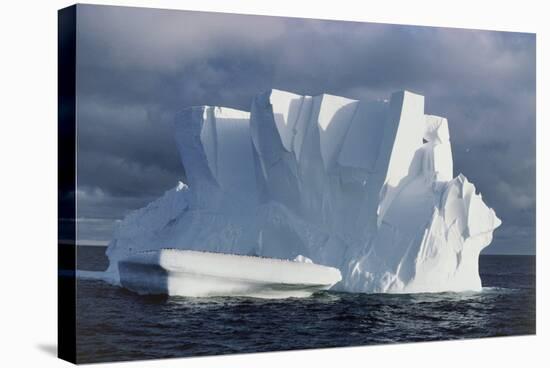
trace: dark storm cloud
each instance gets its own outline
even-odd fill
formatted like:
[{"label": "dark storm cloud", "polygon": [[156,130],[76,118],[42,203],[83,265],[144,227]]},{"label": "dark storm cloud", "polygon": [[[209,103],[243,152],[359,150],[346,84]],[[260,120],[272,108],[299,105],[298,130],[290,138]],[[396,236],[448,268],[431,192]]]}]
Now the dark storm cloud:
[{"label": "dark storm cloud", "polygon": [[[535,197],[535,37],[528,34],[343,22],[111,7],[79,6],[78,21],[79,190],[87,195],[85,209],[79,201],[79,208],[95,218],[119,218],[175,185],[184,175],[171,134],[171,126],[175,112],[186,106],[206,104],[248,109],[251,98],[261,90],[277,88],[305,94],[332,93],[354,98],[386,98],[395,90],[408,89],[426,95],[426,112],[446,116],[450,125],[456,174],[462,172],[472,181],[505,223],[496,233],[495,252],[534,252]],[[110,237],[106,232],[97,237]]]}]

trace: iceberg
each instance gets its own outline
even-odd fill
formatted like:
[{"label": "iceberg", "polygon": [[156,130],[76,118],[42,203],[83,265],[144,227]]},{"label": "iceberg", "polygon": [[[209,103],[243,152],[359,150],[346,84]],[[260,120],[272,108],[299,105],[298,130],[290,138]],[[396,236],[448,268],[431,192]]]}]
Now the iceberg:
[{"label": "iceberg", "polygon": [[[333,288],[341,291],[402,293],[481,290],[478,262],[480,251],[491,243],[493,232],[501,223],[494,211],[485,204],[473,185],[461,174],[454,176],[449,125],[446,118],[424,114],[424,96],[407,91],[395,92],[389,100],[365,101],[331,95],[305,96],[278,90],[257,94],[251,103],[250,113],[225,107],[201,106],[186,108],[177,114],[174,126],[175,138],[187,179],[147,206],[130,214],[121,222],[107,250],[110,263],[107,272],[116,283],[128,286],[128,262],[140,262],[162,253],[162,258],[185,257],[187,253],[160,252],[166,248],[215,254],[297,260],[303,265],[334,268],[340,271],[342,279]],[[303,284],[299,277],[317,277],[305,267],[291,284]],[[209,275],[208,264],[218,271],[215,261],[206,257],[201,272]],[[264,280],[258,275],[260,284],[285,283],[280,280]],[[272,262],[259,262],[253,267],[271,267]],[[331,284],[312,280],[317,286]],[[239,269],[249,267],[245,261]]]}]

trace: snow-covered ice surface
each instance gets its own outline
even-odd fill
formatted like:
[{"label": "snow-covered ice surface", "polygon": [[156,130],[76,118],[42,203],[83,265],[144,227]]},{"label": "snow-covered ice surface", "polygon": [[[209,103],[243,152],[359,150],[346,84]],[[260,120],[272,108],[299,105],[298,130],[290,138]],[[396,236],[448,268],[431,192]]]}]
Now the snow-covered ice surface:
[{"label": "snow-covered ice surface", "polygon": [[485,205],[475,188],[462,174],[454,177],[449,127],[446,118],[424,114],[424,97],[407,91],[394,93],[389,101],[360,101],[332,95],[304,96],[277,90],[257,95],[253,100],[250,113],[223,107],[202,106],[185,109],[175,119],[175,138],[187,176],[186,183],[181,183],[147,206],[132,213],[121,223],[107,251],[110,262],[108,272],[116,282],[120,281],[118,263],[139,252],[170,248],[298,260],[338,268],[342,274],[342,281],[336,285],[337,289],[354,292],[427,292],[481,290],[478,263],[479,252],[491,242],[493,230],[501,224],[493,210]]}]

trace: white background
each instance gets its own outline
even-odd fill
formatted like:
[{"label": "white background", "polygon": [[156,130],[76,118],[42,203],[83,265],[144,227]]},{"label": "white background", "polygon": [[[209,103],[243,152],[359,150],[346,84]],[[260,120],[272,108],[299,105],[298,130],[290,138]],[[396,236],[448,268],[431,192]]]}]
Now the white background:
[{"label": "white background", "polygon": [[[5,367],[45,367],[70,366],[55,358],[57,330],[56,304],[57,170],[57,59],[57,9],[70,5],[69,1],[50,0],[46,1],[2,1],[0,16],[1,108],[0,128],[0,235],[2,251],[0,261],[0,366]],[[197,367],[226,366],[233,367],[328,366],[358,365],[368,367],[407,365],[429,367],[530,367],[550,364],[550,332],[548,314],[548,272],[542,265],[548,262],[548,217],[547,213],[548,197],[543,188],[548,187],[547,157],[549,152],[547,117],[548,87],[549,11],[544,9],[545,1],[468,1],[383,1],[340,0],[323,3],[319,0],[307,2],[274,0],[268,1],[206,0],[160,1],[98,1],[94,3],[290,16],[518,31],[537,32],[537,216],[538,222],[537,257],[537,336],[352,348],[314,350],[298,352],[253,354],[233,356],[136,362],[123,364],[138,367]]]}]

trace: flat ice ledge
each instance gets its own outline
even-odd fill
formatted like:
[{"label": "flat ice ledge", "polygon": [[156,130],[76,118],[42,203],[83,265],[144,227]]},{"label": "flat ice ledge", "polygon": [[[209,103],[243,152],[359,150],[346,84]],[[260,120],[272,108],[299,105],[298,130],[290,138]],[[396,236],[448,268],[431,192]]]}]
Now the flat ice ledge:
[{"label": "flat ice ledge", "polygon": [[341,280],[341,275],[338,269],[311,263],[259,257],[173,249],[162,249],[137,253],[119,262],[120,283],[124,287],[140,294],[166,294],[172,296],[201,297],[224,296],[243,296],[263,298],[307,297],[315,292],[328,289]]}]

